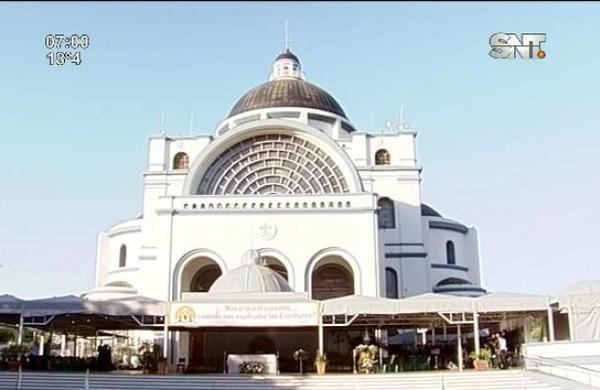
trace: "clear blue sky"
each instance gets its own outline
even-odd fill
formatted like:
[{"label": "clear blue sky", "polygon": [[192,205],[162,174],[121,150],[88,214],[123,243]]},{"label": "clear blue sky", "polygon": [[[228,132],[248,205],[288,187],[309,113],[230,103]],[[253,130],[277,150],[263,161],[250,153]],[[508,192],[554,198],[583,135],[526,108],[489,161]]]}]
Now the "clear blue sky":
[{"label": "clear blue sky", "polygon": [[[116,223],[141,213],[141,174],[145,167],[148,136],[158,133],[160,112],[164,113],[169,134],[188,134],[190,112],[194,111],[196,133],[210,133],[244,91],[266,80],[271,63],[282,47],[284,19],[289,20],[293,50],[300,56],[308,78],[335,95],[357,127],[369,130],[371,109],[380,129],[387,119],[397,119],[400,104],[405,106],[407,121],[418,130],[419,159],[423,166],[422,199],[446,215],[479,228],[485,287],[491,290],[555,293],[574,280],[600,278],[597,224],[599,220],[600,114],[600,4],[584,3],[219,3],[65,3],[0,3],[0,265],[0,291],[28,297],[81,292],[93,288],[97,233]],[[542,61],[499,61],[487,56],[489,34],[496,32],[547,32],[547,58]],[[87,33],[92,40],[80,66],[49,67],[43,40],[47,33]]]}]

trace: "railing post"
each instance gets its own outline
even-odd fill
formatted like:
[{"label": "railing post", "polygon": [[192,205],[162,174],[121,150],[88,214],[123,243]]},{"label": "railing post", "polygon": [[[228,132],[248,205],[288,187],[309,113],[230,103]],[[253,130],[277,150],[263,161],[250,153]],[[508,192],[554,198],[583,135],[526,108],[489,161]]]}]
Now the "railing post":
[{"label": "railing post", "polygon": [[86,370],[84,382],[84,389],[86,390],[90,390],[89,375],[89,368],[87,369]]},{"label": "railing post", "polygon": [[441,373],[441,390],[445,390],[445,384],[444,373]]},{"label": "railing post", "polygon": [[525,370],[523,368],[521,371],[521,390],[526,390],[525,374]]},{"label": "railing post", "polygon": [[21,390],[22,386],[22,369],[21,365],[19,365],[17,377],[16,388],[14,389],[18,390]]}]

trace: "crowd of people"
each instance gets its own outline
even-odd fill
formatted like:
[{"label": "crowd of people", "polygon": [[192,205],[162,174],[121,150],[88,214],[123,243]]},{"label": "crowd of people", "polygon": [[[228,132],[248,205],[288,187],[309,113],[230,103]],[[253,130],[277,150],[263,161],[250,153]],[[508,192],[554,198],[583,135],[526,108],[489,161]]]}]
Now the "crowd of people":
[{"label": "crowd of people", "polygon": [[[396,363],[401,371],[449,369],[458,369],[457,354],[457,345],[455,340],[451,341],[443,341],[439,340],[434,345],[430,341],[425,344],[411,345],[399,345],[389,346],[388,355],[396,355]],[[517,366],[518,364],[516,351],[514,350],[515,344],[512,344],[512,350],[509,346],[509,341],[510,337],[503,331],[493,334],[482,340],[480,344],[482,349],[488,350],[491,357],[489,363],[492,368],[504,369]],[[467,367],[473,366],[470,352],[474,349],[472,345],[466,344],[462,346],[463,364]]]}]

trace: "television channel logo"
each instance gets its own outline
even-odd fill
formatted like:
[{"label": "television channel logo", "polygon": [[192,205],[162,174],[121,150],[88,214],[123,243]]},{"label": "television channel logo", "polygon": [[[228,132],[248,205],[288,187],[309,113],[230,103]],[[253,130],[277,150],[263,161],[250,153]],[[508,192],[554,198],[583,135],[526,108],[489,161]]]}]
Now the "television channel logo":
[{"label": "television channel logo", "polygon": [[495,59],[516,59],[518,54],[518,57],[525,60],[536,59],[540,60],[546,58],[546,52],[541,47],[542,43],[546,42],[546,33],[523,33],[520,38],[516,33],[508,33],[498,32],[491,35],[489,41],[491,49],[489,55]]}]

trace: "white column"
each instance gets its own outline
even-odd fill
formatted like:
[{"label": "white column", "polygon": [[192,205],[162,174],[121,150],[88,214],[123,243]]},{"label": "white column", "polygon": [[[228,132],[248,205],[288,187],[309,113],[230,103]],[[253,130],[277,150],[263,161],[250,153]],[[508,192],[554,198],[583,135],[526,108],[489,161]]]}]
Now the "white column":
[{"label": "white column", "polygon": [[324,354],[324,339],[323,318],[323,308],[322,303],[319,302],[317,309],[318,319],[318,354],[320,355]]},{"label": "white column", "polygon": [[163,357],[168,360],[169,352],[169,335],[168,324],[165,316],[165,321],[163,329]]},{"label": "white column", "polygon": [[432,325],[431,331],[432,331],[431,337],[432,345],[435,345],[436,339],[435,341],[436,335],[435,326]]},{"label": "white column", "polygon": [[571,300],[569,298],[568,307],[568,321],[569,329],[570,341],[576,341],[576,332],[574,324],[573,311],[573,307],[571,303]]},{"label": "white column", "polygon": [[324,352],[324,331],[322,321],[322,319],[319,320],[318,329],[318,349],[319,355],[322,355]]},{"label": "white column", "polygon": [[65,356],[66,340],[66,334],[62,334],[61,337],[61,350],[60,354],[62,358],[63,357]]},{"label": "white column", "polygon": [[463,371],[463,361],[462,340],[461,329],[460,324],[458,325],[457,326],[457,350],[458,358],[457,356],[459,371]]},{"label": "white column", "polygon": [[479,317],[478,313],[474,310],[473,317],[473,322],[474,342],[474,349],[476,354],[479,354],[480,350],[479,329],[479,321],[478,317]]},{"label": "white column", "polygon": [[550,299],[551,298],[547,297],[547,315],[548,323],[549,341],[554,343],[555,339],[555,333],[553,315],[553,311],[550,303]]},{"label": "white column", "polygon": [[443,341],[446,342],[447,340],[447,327],[446,323],[443,323],[442,333],[443,337]]},{"label": "white column", "polygon": [[23,316],[22,313],[19,317],[18,333],[17,338],[17,344],[20,345],[22,344],[23,336]]},{"label": "white column", "polygon": [[45,355],[44,354],[44,335],[42,334],[40,334],[39,341],[39,351],[38,355],[41,356]]}]

